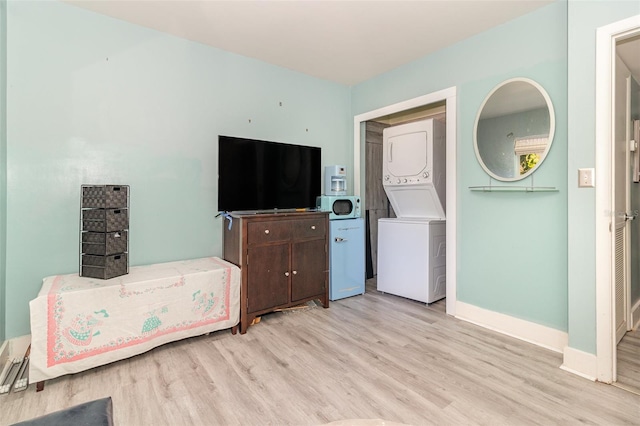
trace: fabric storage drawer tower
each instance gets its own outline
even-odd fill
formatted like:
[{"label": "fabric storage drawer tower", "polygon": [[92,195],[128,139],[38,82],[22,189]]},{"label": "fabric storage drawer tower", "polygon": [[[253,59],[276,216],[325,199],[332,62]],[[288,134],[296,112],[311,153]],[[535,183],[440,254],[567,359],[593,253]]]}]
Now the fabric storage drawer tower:
[{"label": "fabric storage drawer tower", "polygon": [[80,276],[104,279],[108,279],[127,274],[128,270],[128,238],[129,216],[129,185],[82,185],[80,246]]}]

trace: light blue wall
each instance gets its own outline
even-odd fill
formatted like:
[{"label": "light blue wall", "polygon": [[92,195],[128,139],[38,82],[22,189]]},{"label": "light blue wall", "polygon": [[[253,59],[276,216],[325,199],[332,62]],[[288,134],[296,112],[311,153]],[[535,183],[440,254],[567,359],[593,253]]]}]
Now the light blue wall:
[{"label": "light blue wall", "polygon": [[[457,87],[458,118],[457,133],[458,250],[457,269],[458,300],[490,310],[510,315],[561,330],[567,330],[567,103],[567,3],[560,1],[447,48],[354,87],[353,94],[353,113],[358,114],[453,86]],[[489,184],[489,178],[477,161],[473,147],[473,131],[476,114],[485,97],[500,81],[516,77],[526,77],[538,82],[546,89],[554,105],[556,116],[556,131],[553,145],[546,160],[534,174],[535,185],[558,187],[559,193],[485,193],[471,192],[468,187]],[[529,178],[523,184],[531,184]]]},{"label": "light blue wall", "polygon": [[570,137],[568,146],[569,152],[567,173],[569,185],[568,190],[568,268],[569,272],[568,299],[568,312],[569,346],[592,354],[596,353],[595,218],[595,190],[577,187],[577,168],[595,167],[595,74],[596,32],[597,28],[635,15],[640,14],[640,2],[634,1],[570,1],[568,6],[568,72],[570,77],[568,83],[568,129]]},{"label": "light blue wall", "polygon": [[[595,28],[640,13],[639,1],[560,1],[361,84],[351,89],[98,15],[59,2],[0,2],[0,99],[7,121],[0,137],[0,173],[0,268],[0,299],[1,339],[29,333],[27,302],[35,296],[45,275],[77,272],[78,195],[81,183],[124,183],[132,185],[131,265],[220,254],[220,221],[213,218],[216,210],[217,134],[227,134],[322,146],[324,164],[352,164],[351,116],[453,86],[458,88],[458,298],[462,301],[569,332],[569,346],[595,354],[595,285],[594,190],[576,189],[576,168],[594,166]],[[559,193],[539,194],[470,193],[468,187],[489,182],[474,156],[472,131],[476,113],[487,93],[499,82],[514,77],[529,77],[546,88],[556,108],[556,136],[549,156],[534,176],[536,185],[558,187]],[[7,68],[8,85],[5,93],[3,66]]]},{"label": "light blue wall", "polygon": [[[6,113],[7,108],[6,97],[6,85],[7,81],[6,76],[7,55],[6,48],[7,35],[6,28],[6,0],[0,0],[0,324],[6,324],[5,312],[6,284],[5,274],[6,266],[6,202],[7,176],[6,172],[7,168]],[[5,339],[5,327],[0,327],[0,343]]]},{"label": "light blue wall", "polygon": [[224,134],[322,147],[323,164],[352,164],[350,88],[314,78],[79,9],[60,2],[8,2],[8,156],[7,249],[6,334],[9,338],[29,333],[28,301],[36,296],[44,276],[78,272],[79,185],[94,183],[131,184],[130,261],[136,265],[221,254],[221,220],[214,218],[217,208],[217,135]]}]

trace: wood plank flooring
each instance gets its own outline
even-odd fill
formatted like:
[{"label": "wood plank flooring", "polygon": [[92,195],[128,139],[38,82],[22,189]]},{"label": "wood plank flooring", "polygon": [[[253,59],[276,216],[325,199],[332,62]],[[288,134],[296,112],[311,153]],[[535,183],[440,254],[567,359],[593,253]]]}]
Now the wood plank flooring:
[{"label": "wood plank flooring", "polygon": [[0,424],[5,425],[106,396],[113,397],[115,425],[314,425],[349,419],[378,419],[414,425],[556,425],[588,424],[607,425],[640,424],[640,397],[616,387],[588,381],[559,369],[562,355],[446,316],[443,301],[430,306],[377,292],[369,282],[366,294],[330,303],[331,307],[265,315],[260,323],[249,328],[247,334],[234,336],[225,331],[172,343],[135,357],[85,372],[48,381],[43,392],[37,393],[33,384],[24,392],[0,396]]},{"label": "wood plank flooring", "polygon": [[640,395],[640,330],[627,332],[618,345],[617,350],[617,379],[618,385],[625,389],[632,391]]}]

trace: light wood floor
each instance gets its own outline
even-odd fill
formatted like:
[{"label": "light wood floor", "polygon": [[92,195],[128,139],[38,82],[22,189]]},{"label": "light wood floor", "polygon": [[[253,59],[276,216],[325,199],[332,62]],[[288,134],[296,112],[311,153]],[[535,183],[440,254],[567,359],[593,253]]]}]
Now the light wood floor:
[{"label": "light wood floor", "polygon": [[32,384],[27,391],[0,396],[0,424],[8,424],[105,396],[113,397],[115,425],[296,425],[319,424],[348,419],[381,419],[415,425],[553,425],[590,424],[605,425],[640,424],[640,397],[616,387],[588,381],[559,369],[562,355],[446,316],[443,302],[430,306],[379,293],[369,285],[365,295],[333,302],[329,309],[318,308],[294,313],[278,313],[267,315],[245,335],[233,336],[226,331],[169,344],[139,356],[78,374],[48,381],[43,392],[36,393]]},{"label": "light wood floor", "polygon": [[632,391],[640,395],[640,330],[627,332],[618,345],[617,350],[617,379],[618,385],[625,389]]}]

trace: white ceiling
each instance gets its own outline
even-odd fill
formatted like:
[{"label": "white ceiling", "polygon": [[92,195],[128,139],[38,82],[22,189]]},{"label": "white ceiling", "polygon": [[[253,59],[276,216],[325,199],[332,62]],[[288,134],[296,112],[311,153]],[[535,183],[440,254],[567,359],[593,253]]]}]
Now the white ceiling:
[{"label": "white ceiling", "polygon": [[553,2],[549,0],[388,0],[381,1],[359,0],[266,0],[256,1],[232,0],[67,0],[67,2],[96,12],[222,49],[316,77],[349,85],[356,84],[412,61]]}]

